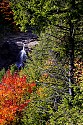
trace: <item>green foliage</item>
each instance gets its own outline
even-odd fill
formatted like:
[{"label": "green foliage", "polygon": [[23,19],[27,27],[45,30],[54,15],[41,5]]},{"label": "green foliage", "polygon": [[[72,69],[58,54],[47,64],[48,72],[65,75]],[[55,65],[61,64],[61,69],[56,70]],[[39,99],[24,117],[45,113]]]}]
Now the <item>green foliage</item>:
[{"label": "green foliage", "polygon": [[24,0],[20,0],[19,2],[17,1],[9,0],[11,1],[10,4],[11,7],[13,12],[14,12],[14,19],[17,23],[16,24],[20,26],[22,31],[26,31],[25,27],[27,23],[29,17],[30,17],[28,12],[27,11],[28,1]]},{"label": "green foliage", "polygon": [[77,1],[77,0],[75,1],[75,7],[76,8],[72,9],[72,4],[74,7],[74,2],[71,1],[73,0],[67,0],[66,2],[61,0],[57,1],[58,0],[52,1],[54,0],[44,0],[46,1],[40,0],[29,0],[31,1],[24,0],[20,0],[19,2],[16,0],[17,1],[9,0],[11,1],[10,5],[11,4],[12,9],[14,12],[15,19],[18,25],[19,24],[24,26],[22,27],[26,26],[26,23],[28,23],[28,24],[33,26],[37,26],[37,29],[41,30],[39,31],[43,30],[43,28],[47,27],[47,25],[51,24],[55,24],[61,26],[66,26],[64,27],[68,26],[69,17],[73,23],[74,22],[75,26],[77,21],[79,16],[81,20],[82,11],[81,11],[83,6],[82,1],[82,0]]},{"label": "green foliage", "polygon": [[[58,80],[58,89],[64,86],[66,89],[67,85],[67,81],[68,83],[67,79],[68,80],[66,76],[67,76],[67,72],[68,73],[66,64],[65,59],[67,59],[62,57],[65,57],[65,52],[64,48],[62,48],[63,45],[64,44],[58,41],[56,43],[56,37],[51,36],[51,32],[52,32],[50,28],[47,28],[45,34],[43,33],[41,33],[41,35],[39,39],[39,44],[34,48],[33,49],[30,55],[29,53],[30,58],[31,56],[31,60],[28,60],[28,61],[24,69],[25,70],[23,70],[26,75],[28,74],[27,80],[30,81],[36,81],[38,83],[55,84],[53,85],[56,86]],[[50,32],[50,35],[47,34],[47,30],[49,34]],[[45,78],[46,77],[48,78]]]},{"label": "green foliage", "polygon": [[1,82],[3,75],[4,77],[5,71],[4,67],[0,72],[0,80]]},{"label": "green foliage", "polygon": [[[51,124],[51,125],[55,124],[54,118],[51,117],[55,114],[55,112],[60,102],[63,97],[63,96],[67,91],[68,87],[67,89],[66,76],[65,78],[66,74],[67,70],[66,71],[65,64],[65,58],[63,59],[64,54],[64,49],[61,49],[63,45],[61,43],[58,46],[59,40],[57,44],[56,39],[56,37],[51,36],[51,32],[52,32],[49,27],[48,29],[47,27],[45,35],[44,33],[41,33],[40,39],[39,40],[39,44],[34,48],[33,49],[31,55],[30,53],[31,60],[28,60],[28,61],[23,71],[27,76],[28,73],[27,80],[32,82],[33,80],[36,81],[37,85],[37,89],[36,93],[32,94],[31,100],[32,100],[28,107],[27,108],[24,112],[22,121],[24,125],[27,125],[27,123],[31,125],[35,125],[39,124],[40,125]],[[47,30],[49,34],[50,32],[50,36],[48,38]],[[57,46],[57,48],[54,47]],[[64,71],[64,75],[63,73]],[[64,69],[65,68],[65,71]]]},{"label": "green foliage", "polygon": [[[24,110],[22,119],[21,120],[22,124],[25,125],[48,125],[46,124],[51,125],[72,125],[70,124],[75,125],[82,125],[83,121],[83,106],[82,101],[79,105],[79,101],[83,99],[83,93],[76,92],[79,96],[75,96],[75,97],[72,101],[71,97],[68,97],[68,95],[65,96],[61,102],[57,103],[52,100],[53,92],[54,92],[50,86],[46,86],[42,85],[38,87],[37,86],[37,91],[31,95],[31,101],[27,107],[26,110]],[[82,94],[81,98],[80,98],[80,94]]]},{"label": "green foliage", "polygon": [[10,71],[12,74],[16,73],[14,72],[19,70],[18,69],[16,65],[14,64],[13,63],[10,67]]},{"label": "green foliage", "polygon": [[[83,120],[82,115],[83,112],[82,107],[83,106],[82,101],[83,95],[81,87],[82,88],[83,88],[80,83],[80,87],[76,85],[72,85],[74,91],[74,95],[73,97],[69,96],[68,87],[69,82],[68,79],[69,77],[68,72],[72,69],[68,69],[69,59],[69,50],[74,51],[74,53],[70,55],[70,56],[74,54],[75,52],[75,57],[79,56],[80,54],[82,57],[82,35],[80,34],[83,34],[82,29],[83,18],[82,16],[83,4],[82,0],[76,1],[69,0],[65,1],[59,0],[52,1],[54,0],[44,0],[46,1],[40,0],[32,0],[28,1],[24,0],[20,0],[19,3],[16,1],[11,0],[11,6],[14,13],[14,18],[15,20],[22,30],[26,30],[26,26],[27,24],[33,27],[35,27],[36,30],[39,35],[39,44],[34,48],[33,49],[30,55],[31,59],[27,63],[25,67],[22,72],[27,75],[27,81],[36,81],[37,85],[37,92],[33,93],[31,97],[31,102],[24,112],[23,113],[23,117],[22,121],[23,125],[56,125],[82,125]],[[71,63],[73,63],[73,59],[71,56]],[[38,93],[40,91],[44,91],[42,92]],[[72,71],[71,74],[73,73]]]},{"label": "green foliage", "polygon": [[23,71],[26,74],[28,74],[27,79],[29,81],[36,81],[37,85],[37,91],[31,95],[31,101],[26,109],[23,113],[23,117],[22,117],[21,121],[23,124],[24,125],[49,125],[74,125],[82,125],[83,121],[82,115],[83,111],[82,109],[83,105],[82,103],[83,101],[83,94],[82,89],[80,89],[82,86],[73,85],[74,91],[74,98],[70,97],[68,91],[68,77],[67,79],[68,71],[68,67],[66,59],[65,51],[67,51],[62,47],[64,46],[63,42],[61,42],[56,39],[56,35],[54,31],[53,28],[55,29],[55,27],[52,27],[52,30],[51,28],[47,28],[45,33],[41,33],[39,39],[39,44],[34,48],[33,49],[31,54],[29,54],[31,58],[26,65]]},{"label": "green foliage", "polygon": [[[60,39],[63,44],[65,40],[66,43],[65,44],[66,44],[67,52],[69,52],[69,47],[70,49],[71,43],[69,43],[73,41],[70,40],[73,34],[73,38],[75,43],[74,47],[75,45],[76,58],[78,54],[79,55],[82,55],[82,43],[83,39],[82,37],[83,31],[82,33],[83,23],[83,15],[82,17],[83,11],[83,4],[82,0],[74,0],[76,1],[69,0],[71,1],[67,0],[66,2],[61,0],[57,1],[58,0],[44,0],[46,1],[40,0],[29,0],[31,1],[24,0],[20,0],[19,2],[16,0],[10,0],[10,4],[12,9],[14,13],[14,19],[17,24],[18,25],[19,25],[21,30],[27,30],[27,23],[30,26],[35,28],[37,30],[35,30],[38,34],[42,31],[46,31],[44,30],[50,25],[52,25],[56,27],[55,29],[56,33],[57,39]],[[72,30],[73,28],[73,32]],[[72,35],[71,33],[72,31]],[[63,40],[61,40],[62,38]]]},{"label": "green foliage", "polygon": [[[60,124],[64,125],[64,123],[67,125],[72,125],[70,124],[75,125],[82,125],[83,121],[83,114],[82,116],[83,110],[83,103],[82,105],[83,99],[83,92],[80,93],[79,91],[76,91],[76,95],[73,100],[72,98],[71,100],[71,97],[68,97],[68,96],[64,98],[64,99],[61,105],[60,104],[56,113],[55,111],[55,116],[57,116],[56,120],[56,124],[54,125],[60,125]],[[77,88],[78,90],[78,87],[74,87]]]},{"label": "green foliage", "polygon": [[24,111],[24,115],[22,121],[24,125],[28,125],[26,124],[31,125],[39,125],[37,124],[41,125],[45,125],[48,120],[50,116],[51,112],[52,111],[49,111],[53,109],[50,107],[51,102],[52,103],[49,97],[51,97],[48,95],[51,95],[51,91],[50,87],[48,92],[48,88],[44,86],[41,87],[39,87],[36,92],[37,93],[32,94],[31,99],[31,103],[29,103],[29,105],[27,107],[26,111]]}]

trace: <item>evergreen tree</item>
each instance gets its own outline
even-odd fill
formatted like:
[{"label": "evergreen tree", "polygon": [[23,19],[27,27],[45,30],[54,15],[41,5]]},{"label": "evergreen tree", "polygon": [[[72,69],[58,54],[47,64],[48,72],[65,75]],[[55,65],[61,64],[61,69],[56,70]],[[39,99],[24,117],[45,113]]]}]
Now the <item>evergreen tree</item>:
[{"label": "evergreen tree", "polygon": [[[24,0],[20,0],[19,3],[16,1],[11,0],[11,5],[15,15],[14,16],[16,22],[17,20],[17,25],[19,24],[21,29],[25,31],[27,24],[35,28],[40,37],[39,45],[34,49],[33,50],[30,56],[31,56],[32,61],[28,62],[25,68],[24,69],[24,73],[28,74],[30,75],[26,78],[30,81],[35,80],[38,86],[38,91],[41,90],[41,94],[37,95],[38,93],[33,94],[31,98],[32,101],[28,107],[26,111],[24,111],[23,119],[22,120],[23,124],[32,124],[36,125],[37,124],[42,125],[46,124],[53,125],[72,125],[78,125],[78,124],[82,125],[83,121],[82,115],[83,109],[82,111],[83,106],[82,102],[83,94],[83,88],[82,86],[78,87],[75,83],[74,78],[74,58],[80,56],[82,59],[82,40],[83,42],[82,33],[82,22],[83,24],[82,17],[82,11],[83,5],[82,0],[66,0],[68,1],[62,0],[30,0],[31,1]],[[69,94],[68,93],[68,83],[69,85]],[[70,95],[68,94],[73,95],[73,99]],[[42,94],[47,94],[46,96]],[[82,79],[81,82],[83,83]]]},{"label": "evergreen tree", "polygon": [[82,32],[83,26],[82,27],[83,21],[83,4],[82,0],[66,0],[68,1],[62,0],[33,0],[29,1],[25,0],[20,0],[18,3],[17,0],[13,1],[14,0],[9,0],[12,2],[10,2],[12,9],[14,13],[14,18],[17,23],[17,26],[19,23],[21,30],[25,30],[27,25],[27,24],[35,28],[38,34],[39,33],[45,30],[47,26],[51,25],[52,26],[56,27],[55,30],[56,35],[55,37],[62,42],[66,41],[65,42],[65,47],[69,61],[69,94],[71,95],[75,94],[73,92],[72,86],[74,83],[74,62],[75,52],[79,54],[83,54],[82,53],[80,45],[82,45],[83,37],[82,39],[83,30]]}]

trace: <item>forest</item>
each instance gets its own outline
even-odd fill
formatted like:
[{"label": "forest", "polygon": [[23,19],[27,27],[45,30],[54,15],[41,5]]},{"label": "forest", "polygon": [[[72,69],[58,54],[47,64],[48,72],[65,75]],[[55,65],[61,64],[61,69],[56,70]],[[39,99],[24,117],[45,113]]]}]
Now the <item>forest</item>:
[{"label": "forest", "polygon": [[0,70],[0,125],[83,125],[83,1],[81,0],[0,0],[0,40],[1,38],[0,45],[4,41],[4,37],[12,32],[14,34],[20,32],[27,32],[31,27],[32,32],[38,36],[37,41],[38,39],[38,44],[31,49],[32,50],[26,54],[31,58],[27,58],[25,65],[19,69],[14,64],[10,65],[8,69],[4,68]]}]

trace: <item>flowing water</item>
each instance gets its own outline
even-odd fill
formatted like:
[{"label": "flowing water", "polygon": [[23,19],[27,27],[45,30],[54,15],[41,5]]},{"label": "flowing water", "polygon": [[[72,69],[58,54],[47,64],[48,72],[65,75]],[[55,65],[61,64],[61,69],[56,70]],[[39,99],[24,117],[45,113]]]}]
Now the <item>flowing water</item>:
[{"label": "flowing water", "polygon": [[29,32],[23,33],[25,32],[20,32],[16,34],[10,34],[4,37],[3,43],[2,41],[0,44],[0,71],[2,68],[6,68],[7,69],[10,65],[15,63],[16,61],[16,59],[19,53],[23,46],[23,42],[25,45],[25,50],[27,54],[29,52],[33,45],[34,47],[37,43],[38,45],[37,36],[30,31],[31,32]]}]

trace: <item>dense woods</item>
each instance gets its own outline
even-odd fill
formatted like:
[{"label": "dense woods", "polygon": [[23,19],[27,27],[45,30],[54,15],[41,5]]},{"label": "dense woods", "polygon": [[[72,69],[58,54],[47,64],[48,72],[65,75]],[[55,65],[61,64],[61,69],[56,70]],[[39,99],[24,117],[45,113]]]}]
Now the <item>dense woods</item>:
[{"label": "dense woods", "polygon": [[[11,66],[9,70],[5,74],[4,70],[0,71],[0,77],[1,81],[0,90],[0,99],[1,97],[0,105],[1,109],[0,120],[1,125],[59,125],[83,125],[83,49],[82,51],[83,45],[83,4],[82,0],[44,0],[19,0],[19,2],[16,0],[9,0],[8,3],[3,0],[0,4],[0,9],[1,21],[0,19],[1,26],[4,25],[6,26],[8,24],[9,28],[11,29],[10,25],[17,27],[22,31],[25,32],[28,30],[28,27],[31,27],[33,32],[38,35],[38,44],[34,47],[32,49],[28,54],[31,59],[28,59],[24,68],[19,71],[17,71],[15,66]],[[7,114],[8,106],[12,112]],[[7,100],[7,105],[3,103]],[[2,23],[4,19],[4,24]],[[6,31],[9,29],[5,29]],[[7,93],[5,93],[6,91],[7,89]],[[12,99],[11,97],[12,94]]]}]

